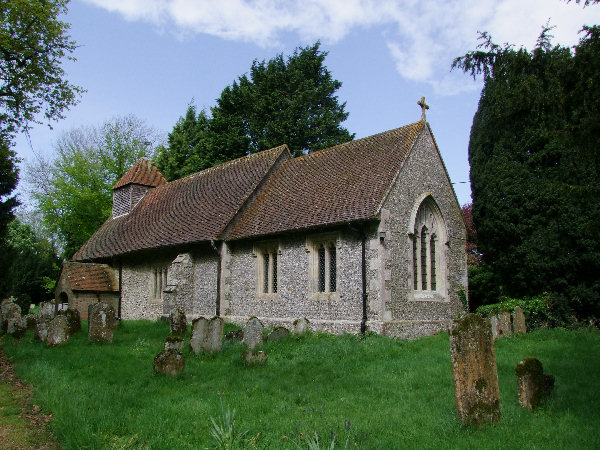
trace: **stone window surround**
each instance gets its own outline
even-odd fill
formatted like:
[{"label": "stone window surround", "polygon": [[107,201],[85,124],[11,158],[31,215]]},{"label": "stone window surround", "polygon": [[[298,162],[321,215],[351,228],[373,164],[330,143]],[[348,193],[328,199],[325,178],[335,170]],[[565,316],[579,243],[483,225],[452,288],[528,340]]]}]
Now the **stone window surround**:
[{"label": "stone window surround", "polygon": [[330,255],[328,251],[325,252],[325,292],[319,291],[319,249],[322,245],[326,249],[332,246],[336,249],[336,264],[335,268],[336,282],[336,289],[339,289],[339,272],[341,241],[340,232],[327,232],[308,236],[306,240],[305,250],[309,258],[309,286],[310,300],[329,300],[339,298],[339,290],[330,292],[330,276],[329,259]]},{"label": "stone window surround", "polygon": [[[448,243],[446,225],[440,210],[431,193],[427,192],[418,198],[412,212],[408,232],[410,286],[409,301],[427,301],[446,302],[450,301],[447,289],[448,284],[447,277],[447,249]],[[430,277],[432,268],[431,259],[432,254],[430,245],[433,241],[435,248],[434,252],[435,258],[434,264],[436,277],[435,282],[435,289],[431,289],[432,285]],[[424,228],[426,233],[425,241],[427,245],[425,252],[427,262],[423,265],[421,259],[421,245],[422,239],[421,232]],[[426,289],[422,289],[423,284],[422,273],[427,273]],[[415,276],[417,277],[416,281],[417,289],[415,289]]]},{"label": "stone window surround", "polygon": [[168,265],[163,265],[161,266],[153,266],[151,276],[150,301],[154,303],[161,302],[163,299],[163,294],[166,287],[167,287]]},{"label": "stone window surround", "polygon": [[[266,298],[275,299],[280,299],[280,281],[280,256],[282,253],[279,240],[270,240],[256,243],[253,248],[252,256],[256,259],[255,267],[256,293],[257,298],[266,299]],[[275,269],[273,266],[273,256],[270,257],[268,263],[268,274],[265,274],[265,255],[277,255],[277,263]],[[270,292],[265,292],[265,285],[264,287],[265,276],[267,277],[268,291]],[[277,292],[273,292],[274,286],[274,275],[276,280]]]}]

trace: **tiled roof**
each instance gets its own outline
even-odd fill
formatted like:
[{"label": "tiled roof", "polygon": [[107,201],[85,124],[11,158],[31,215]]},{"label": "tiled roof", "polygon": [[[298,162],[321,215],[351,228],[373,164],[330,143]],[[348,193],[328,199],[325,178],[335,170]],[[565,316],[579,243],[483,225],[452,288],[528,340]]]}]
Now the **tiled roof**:
[{"label": "tiled roof", "polygon": [[421,121],[407,126],[305,155],[285,162],[273,177],[268,185],[228,235],[226,239],[237,239],[374,218],[415,140],[420,131],[424,128],[425,122]]},{"label": "tiled roof", "polygon": [[78,252],[72,258],[76,261],[90,261],[121,255],[144,249],[158,248],[216,239],[243,206],[250,195],[254,192],[270,170],[282,161],[291,157],[287,146],[282,146],[237,159],[152,189],[145,195],[129,214],[115,218],[108,219]]},{"label": "tiled roof", "polygon": [[73,291],[115,292],[118,291],[118,282],[115,277],[114,272],[108,265],[104,264],[83,263],[71,262],[65,262],[63,266],[63,275],[67,277]]},{"label": "tiled roof", "polygon": [[168,183],[164,177],[152,163],[146,158],[140,158],[117,182],[112,188],[115,189],[130,184],[138,184],[146,186],[155,187],[163,185]]}]

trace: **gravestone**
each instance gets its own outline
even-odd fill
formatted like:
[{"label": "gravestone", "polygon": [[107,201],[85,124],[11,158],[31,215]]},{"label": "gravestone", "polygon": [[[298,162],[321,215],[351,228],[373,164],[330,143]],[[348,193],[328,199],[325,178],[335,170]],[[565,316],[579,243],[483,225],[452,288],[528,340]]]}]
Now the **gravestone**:
[{"label": "gravestone", "polygon": [[2,319],[2,332],[8,332],[9,323],[12,330],[15,327],[14,322],[21,319],[21,309],[18,305],[11,301],[4,303],[0,307]]},{"label": "gravestone", "polygon": [[526,320],[525,315],[522,310],[518,305],[513,312],[513,335],[523,334],[527,333],[526,332]]},{"label": "gravestone", "polygon": [[243,336],[242,343],[247,346],[250,350],[254,350],[257,347],[263,345],[264,335],[264,327],[260,320],[255,317],[251,317],[243,328]]},{"label": "gravestone", "polygon": [[310,322],[305,318],[299,318],[301,319],[296,319],[293,324],[294,325],[293,332],[295,334],[302,334],[308,332],[310,328]]},{"label": "gravestone", "polygon": [[172,349],[170,350],[162,350],[154,359],[153,368],[155,372],[166,375],[176,376],[182,373],[185,367],[185,358],[182,353]]},{"label": "gravestone", "polygon": [[106,303],[95,303],[88,306],[88,340],[94,342],[106,342],[111,343],[113,340],[113,334],[118,325],[118,321],[113,307]]},{"label": "gravestone", "polygon": [[281,326],[277,326],[269,333],[267,337],[267,341],[280,341],[286,338],[290,335],[290,331],[286,328]]},{"label": "gravestone", "polygon": [[521,407],[528,408],[532,410],[536,408],[540,405],[544,398],[551,394],[554,387],[554,377],[543,373],[543,367],[541,362],[535,357],[527,357],[518,363],[515,370],[517,376],[518,396]]},{"label": "gravestone", "polygon": [[51,320],[43,320],[38,318],[36,319],[35,330],[35,337],[42,342],[45,342],[47,336],[48,328],[50,321]]},{"label": "gravestone", "polygon": [[52,320],[56,316],[56,312],[55,305],[49,302],[40,302],[37,316],[38,320]]},{"label": "gravestone", "polygon": [[35,328],[36,320],[36,316],[32,314],[27,314],[27,315],[23,317],[26,319],[27,325],[27,329],[33,329]]},{"label": "gravestone", "polygon": [[172,310],[169,316],[169,322],[170,326],[171,334],[179,336],[185,336],[187,331],[187,320],[184,311],[179,308],[174,308],[176,309]]},{"label": "gravestone", "polygon": [[450,346],[454,382],[456,413],[458,420],[464,424],[480,424],[496,422],[500,420],[500,397],[494,346],[494,342],[489,321],[474,314],[468,314],[462,318],[455,320],[450,332]]},{"label": "gravestone", "polygon": [[70,337],[81,330],[81,319],[80,314],[78,310],[74,308],[69,308],[59,311],[58,314],[65,317],[67,321],[68,327],[68,333]]},{"label": "gravestone", "polygon": [[499,325],[499,321],[497,316],[493,316],[489,318],[492,332],[492,335],[493,339],[497,339],[500,333]]},{"label": "gravestone", "polygon": [[176,336],[169,336],[165,339],[164,350],[165,351],[175,351],[179,353],[183,352],[184,344],[184,339],[180,337]]},{"label": "gravestone", "polygon": [[27,321],[26,317],[20,317],[17,319],[11,319],[7,320],[7,328],[6,333],[11,336],[18,339],[22,338],[25,334],[27,330]]},{"label": "gravestone", "polygon": [[192,328],[190,342],[190,349],[196,354],[203,352],[218,352],[222,349],[222,344],[224,323],[223,319],[219,317],[215,317],[209,320],[203,317],[195,319],[192,323]]},{"label": "gravestone", "polygon": [[256,352],[250,349],[247,349],[242,353],[241,357],[245,364],[250,365],[256,365],[265,364],[267,360],[267,356],[265,352],[261,351]]},{"label": "gravestone", "polygon": [[498,337],[504,337],[511,336],[512,332],[511,319],[511,314],[507,311],[502,311],[497,314],[498,320],[498,328],[499,332]]},{"label": "gravestone", "polygon": [[66,343],[70,337],[69,332],[69,326],[68,321],[66,317],[62,315],[58,315],[48,323],[47,334],[45,340],[46,345],[50,347],[54,346],[58,346]]}]

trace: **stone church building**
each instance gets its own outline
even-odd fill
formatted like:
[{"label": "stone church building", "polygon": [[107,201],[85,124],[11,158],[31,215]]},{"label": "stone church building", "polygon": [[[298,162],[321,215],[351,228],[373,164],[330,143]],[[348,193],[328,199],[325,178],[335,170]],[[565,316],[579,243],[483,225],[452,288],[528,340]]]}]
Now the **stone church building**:
[{"label": "stone church building", "polygon": [[141,159],[114,185],[113,214],[74,256],[73,262],[103,264],[113,269],[118,285],[118,312],[123,319],[157,319],[179,306],[189,318],[219,315],[229,322],[243,323],[251,316],[257,316],[266,326],[279,325],[290,326],[296,318],[307,317],[313,330],[356,333],[362,330],[410,338],[443,330],[465,307],[467,286],[466,231],[458,202],[428,123],[424,120],[400,128],[294,158],[285,145],[237,159],[169,183],[149,160]]}]

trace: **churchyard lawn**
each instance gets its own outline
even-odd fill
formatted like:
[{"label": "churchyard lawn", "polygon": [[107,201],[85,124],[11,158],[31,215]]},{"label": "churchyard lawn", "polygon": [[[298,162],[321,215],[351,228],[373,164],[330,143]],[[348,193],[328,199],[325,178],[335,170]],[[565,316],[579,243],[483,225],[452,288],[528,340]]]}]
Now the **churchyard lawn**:
[{"label": "churchyard lawn", "polygon": [[[226,414],[235,411],[233,434],[241,448],[305,448],[318,438],[321,447],[328,448],[334,439],[338,448],[600,448],[600,332],[596,330],[540,330],[524,335],[496,340],[496,349],[502,413],[499,424],[481,427],[461,427],[456,419],[448,334],[444,333],[414,341],[403,341],[375,335],[364,336],[311,334],[289,337],[280,342],[266,342],[262,349],[269,355],[266,365],[246,366],[239,359],[244,347],[238,341],[226,341],[219,354],[195,356],[185,348],[186,366],[182,375],[174,378],[153,373],[153,358],[162,348],[169,329],[167,324],[141,321],[122,322],[111,344],[90,344],[87,339],[87,323],[83,321],[83,330],[62,347],[50,348],[34,340],[32,330],[20,341],[4,335],[0,345],[13,360],[17,375],[34,387],[32,402],[53,417],[49,427],[63,448],[153,448],[157,449],[214,448],[217,442],[211,431],[224,424]],[[542,361],[545,372],[556,376],[556,386],[551,398],[534,413],[518,406],[515,366],[525,356],[535,356]]]}]

